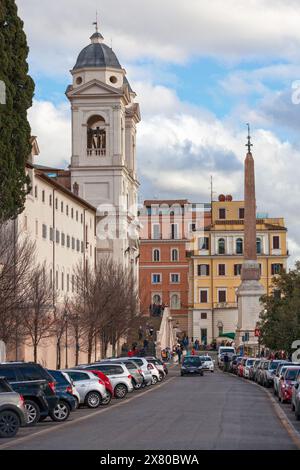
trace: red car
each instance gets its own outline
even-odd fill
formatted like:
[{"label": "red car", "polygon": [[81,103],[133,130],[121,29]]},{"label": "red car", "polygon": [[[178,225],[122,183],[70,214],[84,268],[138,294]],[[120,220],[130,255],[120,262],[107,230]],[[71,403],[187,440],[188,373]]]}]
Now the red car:
[{"label": "red car", "polygon": [[282,403],[287,402],[291,403],[293,385],[296,383],[296,380],[299,369],[300,371],[300,366],[288,366],[284,374],[280,379],[278,395],[278,400]]},{"label": "red car", "polygon": [[245,376],[244,375],[244,370],[245,364],[247,360],[247,357],[243,357],[237,368],[237,375],[241,377]]},{"label": "red car", "polygon": [[98,370],[91,370],[89,371],[95,374],[102,382],[106,389],[109,394],[110,394],[112,398],[114,394],[113,390],[113,387],[110,380],[109,379],[104,373]]}]

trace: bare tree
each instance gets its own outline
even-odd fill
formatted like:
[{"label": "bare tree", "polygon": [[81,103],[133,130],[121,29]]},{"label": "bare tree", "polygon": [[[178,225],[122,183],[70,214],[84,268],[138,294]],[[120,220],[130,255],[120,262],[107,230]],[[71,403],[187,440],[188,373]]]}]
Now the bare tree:
[{"label": "bare tree", "polygon": [[34,361],[37,362],[37,357],[38,347],[43,339],[53,338],[55,321],[53,299],[53,289],[51,281],[46,270],[46,265],[45,263],[34,268],[30,275],[27,296],[27,300],[26,311],[23,318],[23,322],[24,334],[27,339],[27,342],[33,347],[34,357]]},{"label": "bare tree", "polygon": [[54,299],[53,320],[54,318],[53,327],[53,335],[56,340],[56,368],[60,370],[62,365],[61,354],[61,344],[64,333],[66,329],[66,315],[69,315],[70,307],[69,300],[66,295],[63,302],[61,305],[57,304],[56,298],[57,294],[54,289],[54,293],[55,297]]},{"label": "bare tree", "polygon": [[14,344],[16,352],[16,359],[18,359],[18,349],[23,335],[22,324],[27,297],[29,280],[35,257],[35,243],[26,236],[18,234],[17,225],[17,221],[11,221],[4,224],[0,224],[0,337],[11,349]]}]

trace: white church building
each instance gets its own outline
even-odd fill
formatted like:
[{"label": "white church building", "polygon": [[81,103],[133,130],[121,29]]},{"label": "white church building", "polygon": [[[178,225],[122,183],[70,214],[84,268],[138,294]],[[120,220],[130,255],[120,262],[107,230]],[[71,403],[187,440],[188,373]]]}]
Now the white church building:
[{"label": "white church building", "polygon": [[117,261],[132,269],[135,276],[138,277],[138,250],[137,209],[138,187],[136,157],[136,126],[140,121],[139,105],[134,102],[136,95],[131,88],[125,72],[112,49],[103,42],[103,38],[98,29],[91,37],[91,43],[81,51],[72,70],[72,84],[67,87],[66,94],[71,104],[72,116],[72,153],[70,169],[72,191],[97,209],[97,258],[109,254]]}]

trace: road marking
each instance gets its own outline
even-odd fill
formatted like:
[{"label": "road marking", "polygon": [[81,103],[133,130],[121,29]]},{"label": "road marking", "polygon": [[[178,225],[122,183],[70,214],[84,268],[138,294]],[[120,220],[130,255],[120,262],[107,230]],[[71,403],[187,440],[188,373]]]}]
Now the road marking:
[{"label": "road marking", "polygon": [[114,409],[118,407],[123,406],[149,393],[159,389],[172,381],[177,377],[175,376],[167,379],[163,382],[150,389],[133,396],[132,397],[108,407],[92,412],[89,414],[73,420],[67,421],[64,423],[57,424],[52,427],[21,437],[20,438],[16,437],[14,441],[11,441],[0,445],[0,450],[4,449],[11,448],[34,438],[51,432],[56,431],[68,426],[90,419],[96,416]]},{"label": "road marking", "polygon": [[259,389],[264,391],[268,396],[273,406],[275,412],[279,420],[283,426],[298,449],[300,450],[300,435],[291,422],[288,417],[281,408],[269,391],[255,382],[249,380],[231,373],[228,373],[232,376],[238,378],[236,379],[241,379],[245,382],[258,387]]}]

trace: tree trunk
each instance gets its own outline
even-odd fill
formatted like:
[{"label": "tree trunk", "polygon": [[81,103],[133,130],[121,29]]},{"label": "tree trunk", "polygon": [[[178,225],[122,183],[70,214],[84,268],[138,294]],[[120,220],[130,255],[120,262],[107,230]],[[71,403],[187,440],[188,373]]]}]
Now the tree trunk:
[{"label": "tree trunk", "polygon": [[34,344],[34,362],[37,363],[37,344]]},{"label": "tree trunk", "polygon": [[60,340],[57,341],[56,355],[57,359],[56,362],[56,366],[57,370],[61,369],[61,347]]}]

